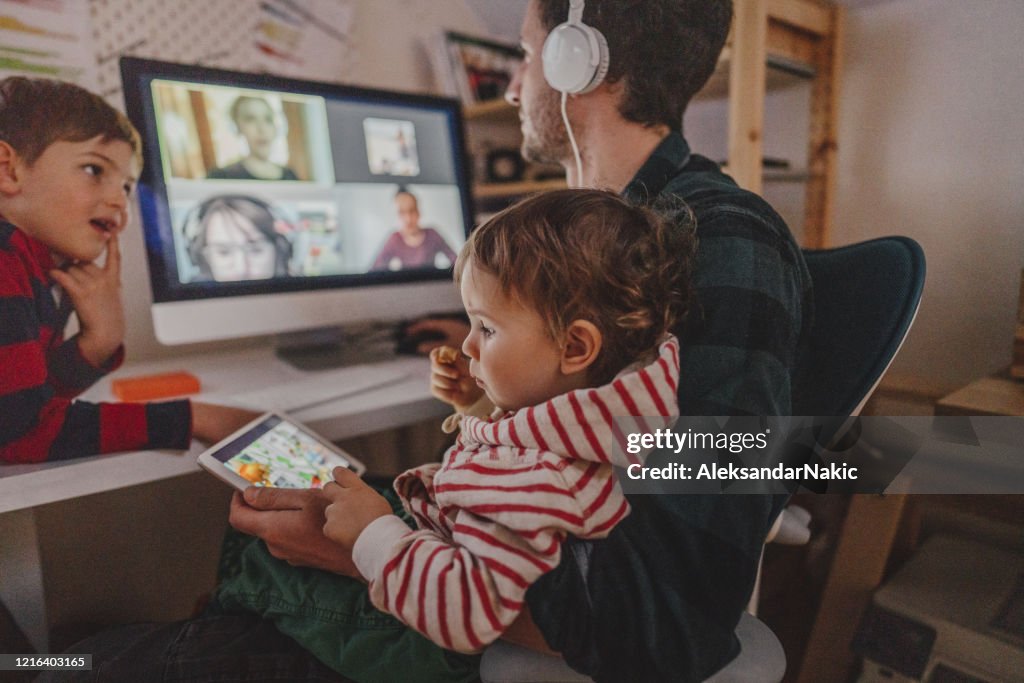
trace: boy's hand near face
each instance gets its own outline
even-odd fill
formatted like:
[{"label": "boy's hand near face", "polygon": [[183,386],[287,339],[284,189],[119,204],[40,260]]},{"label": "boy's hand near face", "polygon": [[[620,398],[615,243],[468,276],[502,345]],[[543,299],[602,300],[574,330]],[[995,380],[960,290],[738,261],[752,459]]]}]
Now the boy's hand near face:
[{"label": "boy's hand near face", "polygon": [[481,398],[484,393],[470,374],[468,359],[453,347],[445,347],[434,348],[430,353],[431,367],[431,394],[440,400],[450,404],[460,412],[464,412]]},{"label": "boy's hand near face", "polygon": [[325,536],[350,551],[362,531],[378,518],[392,514],[392,508],[389,502],[375,490],[369,486],[356,474],[344,467],[336,467],[333,471],[334,480],[324,486],[323,493],[330,503],[325,510],[326,521],[323,530]]},{"label": "boy's hand near face", "polygon": [[78,318],[81,331],[78,338],[79,349],[86,360],[95,367],[100,367],[113,355],[122,344],[125,336],[125,322],[124,309],[121,297],[121,282],[120,278],[121,256],[117,234],[111,236],[108,243],[106,262],[102,268],[93,263],[74,263],[65,270],[53,270],[49,274],[63,289],[66,296],[70,297]]}]

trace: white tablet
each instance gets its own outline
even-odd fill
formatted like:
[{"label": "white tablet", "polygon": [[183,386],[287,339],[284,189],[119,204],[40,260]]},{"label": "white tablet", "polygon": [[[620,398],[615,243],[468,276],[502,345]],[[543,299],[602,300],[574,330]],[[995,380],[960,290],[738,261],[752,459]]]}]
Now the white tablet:
[{"label": "white tablet", "polygon": [[347,453],[283,413],[266,413],[198,456],[198,464],[225,482],[240,489],[255,486],[290,488],[319,488],[333,479],[331,470],[340,465],[361,475],[366,467]]}]

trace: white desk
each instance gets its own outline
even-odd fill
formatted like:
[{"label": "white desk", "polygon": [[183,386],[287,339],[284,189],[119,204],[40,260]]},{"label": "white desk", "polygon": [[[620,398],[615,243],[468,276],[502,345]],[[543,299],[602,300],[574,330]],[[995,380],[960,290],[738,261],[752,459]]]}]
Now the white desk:
[{"label": "white desk", "polygon": [[[47,625],[43,597],[43,582],[33,507],[196,472],[195,457],[204,447],[194,441],[189,451],[148,451],[98,456],[54,463],[0,466],[0,596],[39,651],[47,652]],[[415,423],[446,414],[446,406],[431,397],[428,390],[429,364],[426,358],[404,357],[380,364],[400,367],[409,374],[409,379],[293,413],[298,418],[329,439],[338,440]],[[280,361],[267,346],[246,349],[177,357],[136,364],[128,364],[93,387],[81,398],[92,401],[111,401],[110,382],[113,378],[187,369],[201,379],[203,393],[192,398],[214,402],[221,397],[310,376]]]}]

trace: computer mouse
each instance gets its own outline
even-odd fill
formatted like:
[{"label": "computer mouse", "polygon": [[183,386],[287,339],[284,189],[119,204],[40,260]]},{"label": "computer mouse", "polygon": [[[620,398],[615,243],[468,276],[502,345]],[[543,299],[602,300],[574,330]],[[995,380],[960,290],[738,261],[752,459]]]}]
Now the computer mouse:
[{"label": "computer mouse", "polygon": [[398,354],[411,355],[419,355],[418,349],[420,345],[426,342],[440,342],[445,341],[446,337],[444,333],[434,330],[424,330],[410,334],[405,333],[405,329],[401,329],[396,340],[395,352]]}]

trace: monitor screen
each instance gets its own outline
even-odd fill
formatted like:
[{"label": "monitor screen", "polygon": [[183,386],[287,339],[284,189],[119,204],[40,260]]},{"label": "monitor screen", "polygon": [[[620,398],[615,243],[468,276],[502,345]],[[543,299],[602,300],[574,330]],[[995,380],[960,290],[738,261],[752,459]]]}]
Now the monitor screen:
[{"label": "monitor screen", "polygon": [[157,336],[163,343],[180,343],[295,330],[375,317],[401,317],[458,307],[450,269],[472,226],[460,107],[454,100],[128,58],[121,59],[127,113],[143,137],[145,164],[139,187]]}]

